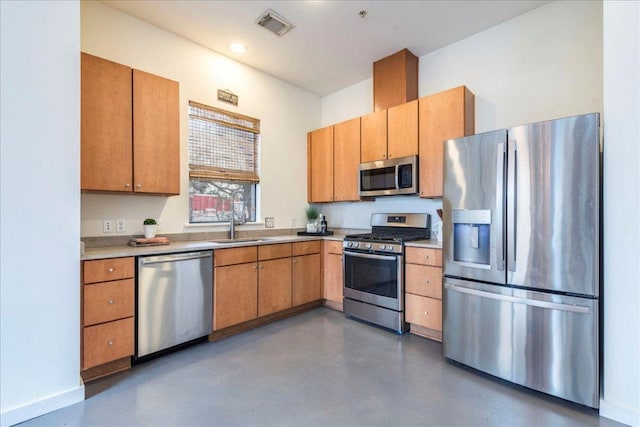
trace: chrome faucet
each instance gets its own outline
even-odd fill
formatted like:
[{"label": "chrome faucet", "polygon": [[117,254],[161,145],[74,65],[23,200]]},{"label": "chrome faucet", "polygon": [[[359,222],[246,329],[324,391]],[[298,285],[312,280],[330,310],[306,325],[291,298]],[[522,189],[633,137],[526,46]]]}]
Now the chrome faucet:
[{"label": "chrome faucet", "polygon": [[[245,222],[244,214],[246,207],[244,195],[244,192],[240,190],[237,190],[232,193],[231,200],[231,211],[230,224],[230,228],[229,239],[235,239],[235,226],[244,224]],[[235,199],[239,193],[242,197],[242,216],[240,220],[236,221]]]}]

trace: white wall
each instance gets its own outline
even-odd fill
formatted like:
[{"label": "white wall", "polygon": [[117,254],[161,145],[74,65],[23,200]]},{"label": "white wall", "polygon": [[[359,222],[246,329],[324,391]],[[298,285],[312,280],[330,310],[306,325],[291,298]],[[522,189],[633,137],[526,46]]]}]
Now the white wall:
[{"label": "white wall", "polygon": [[79,228],[80,214],[79,177],[79,107],[80,85],[79,67],[80,29],[79,3],[71,1],[1,1],[0,5],[1,27],[1,181],[1,268],[0,390],[2,426],[14,424],[84,399],[84,389],[80,382],[79,309]]},{"label": "white wall", "polygon": [[[476,96],[476,129],[477,133],[515,125],[591,112],[602,112],[602,3],[593,1],[554,1],[528,13],[419,58],[419,98],[465,84]],[[381,198],[373,202],[326,204],[321,209],[328,216],[329,226],[340,226],[343,219],[345,226],[357,228],[368,227],[370,214],[390,209],[402,211],[424,211],[431,214],[434,222],[438,220],[434,211],[442,205],[441,199],[425,200],[409,197],[389,199]],[[322,101],[322,126],[370,113],[373,108],[371,78],[324,97]]]},{"label": "white wall", "polygon": [[604,124],[604,218],[604,368],[603,397],[600,414],[634,426],[640,426],[640,225],[638,221],[638,213],[640,209],[640,173],[638,167],[640,163],[640,2],[606,1],[604,5],[604,109],[606,117]]},{"label": "white wall", "polygon": [[[320,97],[215,53],[196,44],[132,17],[98,2],[81,1],[81,45],[82,51],[180,82],[181,142],[181,195],[171,197],[82,194],[82,236],[101,236],[103,219],[125,219],[127,227],[126,235],[142,233],[142,220],[147,217],[159,218],[161,233],[176,233],[219,230],[221,226],[188,227],[188,133],[187,104],[192,100],[261,119],[261,200],[259,208],[259,219],[269,216],[275,217],[275,228],[290,228],[290,218],[295,218],[299,227],[305,223],[306,191],[306,133],[320,125]],[[239,107],[217,101],[217,89],[229,89],[239,96]],[[260,224],[253,227],[246,225],[242,229],[263,228]]]}]

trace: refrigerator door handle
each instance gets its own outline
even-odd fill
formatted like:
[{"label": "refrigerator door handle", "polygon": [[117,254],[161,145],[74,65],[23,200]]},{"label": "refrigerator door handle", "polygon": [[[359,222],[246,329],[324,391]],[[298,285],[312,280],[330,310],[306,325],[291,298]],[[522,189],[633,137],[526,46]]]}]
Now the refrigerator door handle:
[{"label": "refrigerator door handle", "polygon": [[505,173],[504,169],[505,161],[505,143],[503,142],[498,143],[496,174],[496,217],[498,222],[497,226],[500,231],[497,239],[497,271],[504,271],[505,254],[504,247],[504,237],[503,233],[504,227],[504,179]]},{"label": "refrigerator door handle", "polygon": [[542,308],[584,314],[590,313],[590,308],[586,306],[565,304],[555,303],[530,299],[521,298],[473,289],[447,283],[444,284],[445,289],[453,291],[481,297],[521,304]]},{"label": "refrigerator door handle", "polygon": [[508,146],[508,157],[507,180],[507,234],[508,238],[507,243],[507,256],[508,271],[516,272],[516,251],[517,237],[516,233],[517,227],[517,148],[516,141],[510,140]]}]

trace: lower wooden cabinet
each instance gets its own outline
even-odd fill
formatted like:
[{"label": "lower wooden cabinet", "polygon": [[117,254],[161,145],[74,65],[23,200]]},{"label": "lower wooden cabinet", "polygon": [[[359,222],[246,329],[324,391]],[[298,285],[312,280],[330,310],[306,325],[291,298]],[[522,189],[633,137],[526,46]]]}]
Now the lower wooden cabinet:
[{"label": "lower wooden cabinet", "polygon": [[286,258],[260,261],[258,273],[258,317],[263,316],[284,310],[292,306],[292,262],[290,257]]},{"label": "lower wooden cabinet", "polygon": [[[84,261],[82,265],[83,274],[82,295],[82,345],[81,368],[82,372],[134,355],[134,346],[135,280],[134,276],[135,266],[134,257]],[[94,377],[90,372],[85,379]],[[108,367],[103,371],[108,373]]]},{"label": "lower wooden cabinet", "polygon": [[407,247],[405,253],[405,321],[409,323],[411,332],[429,338],[441,341],[442,335],[442,250],[433,248]]},{"label": "lower wooden cabinet", "polygon": [[292,244],[293,254],[293,305],[295,306],[322,299],[321,274],[321,240],[313,241],[297,242]]},{"label": "lower wooden cabinet", "polygon": [[342,258],[342,241],[324,241],[323,260],[323,297],[327,306],[342,311],[343,299],[343,281]]},{"label": "lower wooden cabinet", "polygon": [[228,266],[216,267],[214,274],[214,302],[213,331],[217,330],[257,318],[258,295],[257,286],[257,262],[253,262]]}]

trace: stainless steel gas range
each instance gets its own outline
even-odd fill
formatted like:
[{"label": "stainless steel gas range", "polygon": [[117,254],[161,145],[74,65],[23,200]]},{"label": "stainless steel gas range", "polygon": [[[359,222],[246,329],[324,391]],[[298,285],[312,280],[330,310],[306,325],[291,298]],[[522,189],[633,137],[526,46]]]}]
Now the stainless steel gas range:
[{"label": "stainless steel gas range", "polygon": [[404,243],[408,241],[426,239],[430,237],[431,215],[424,213],[373,213],[371,219],[372,233],[346,235],[343,244],[343,263],[344,291],[343,308],[345,315],[402,333],[406,331],[406,325],[404,319]]}]

